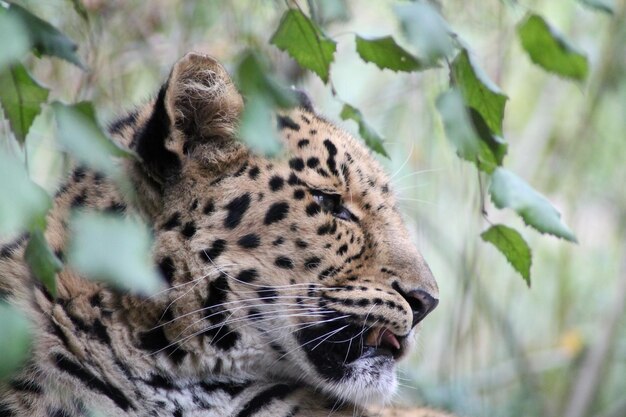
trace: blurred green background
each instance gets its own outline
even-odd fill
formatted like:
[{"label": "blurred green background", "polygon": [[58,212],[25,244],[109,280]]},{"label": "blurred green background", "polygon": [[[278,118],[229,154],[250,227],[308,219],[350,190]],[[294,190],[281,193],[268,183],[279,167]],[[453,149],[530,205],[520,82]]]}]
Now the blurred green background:
[{"label": "blurred green background", "polygon": [[[503,133],[510,146],[505,165],[549,198],[580,241],[574,245],[527,228],[512,211],[493,208],[474,166],[459,159],[444,134],[434,99],[448,87],[448,72],[444,68],[409,74],[382,70],[359,59],[354,48],[354,35],[402,37],[392,1],[312,1],[314,16],[323,23],[325,33],[339,43],[331,74],[337,96],[361,109],[367,121],[385,137],[390,160],[382,159],[392,176],[410,229],[440,284],[441,304],[424,324],[416,354],[402,368],[399,403],[436,405],[464,416],[579,416],[626,417],[626,238],[626,0],[615,0],[613,15],[575,1],[443,0],[435,3],[454,31],[468,42],[475,60],[508,96]],[[278,1],[82,0],[90,19],[81,19],[68,0],[26,0],[17,2],[60,29],[79,44],[78,54],[89,69],[85,72],[61,60],[30,58],[26,65],[37,79],[51,89],[50,100],[93,100],[103,124],[154,95],[177,58],[192,50],[211,54],[232,69],[240,52],[252,46],[268,56],[274,73],[287,85],[293,84],[308,91],[320,112],[356,134],[356,124],[338,119],[342,104],[317,77],[302,70],[284,53],[268,43],[288,3]],[[564,80],[533,65],[516,38],[515,26],[529,10],[539,13],[589,56],[591,71],[585,83]],[[27,141],[30,177],[52,193],[63,178],[69,162],[55,149],[53,113],[48,106],[34,124]],[[520,230],[533,250],[531,289],[496,250],[478,237],[490,225],[482,214],[484,208],[491,223],[503,222]],[[1,121],[0,136],[9,128]],[[309,2],[299,4],[309,14]]]}]

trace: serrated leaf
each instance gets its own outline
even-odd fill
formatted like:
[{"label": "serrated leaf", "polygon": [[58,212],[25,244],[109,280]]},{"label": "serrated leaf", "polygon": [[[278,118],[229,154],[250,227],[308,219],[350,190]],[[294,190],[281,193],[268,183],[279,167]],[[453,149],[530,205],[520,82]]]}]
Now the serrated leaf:
[{"label": "serrated leaf", "polygon": [[282,149],[282,144],[278,138],[274,123],[274,119],[272,109],[272,103],[268,101],[266,97],[257,93],[253,93],[247,97],[247,102],[243,112],[239,129],[239,137],[255,152],[267,156],[276,156]]},{"label": "serrated leaf", "polygon": [[106,282],[123,289],[129,290],[136,293],[147,295],[153,294],[162,288],[164,283],[156,270],[151,259],[151,239],[150,232],[147,226],[138,220],[97,213],[79,212],[73,216],[70,226],[71,234],[67,253],[68,265],[89,279]]},{"label": "serrated leaf", "polygon": [[501,209],[506,207],[511,208],[517,212],[526,224],[543,233],[547,233],[573,242],[577,241],[575,236],[572,232],[562,221],[559,213],[546,198],[535,190],[523,180],[508,170],[501,168],[497,168],[492,175],[492,181],[489,190],[492,200],[496,206]]},{"label": "serrated leaf", "polygon": [[9,2],[8,13],[21,19],[28,31],[31,44],[36,53],[44,55],[55,56],[74,64],[84,70],[85,68],[75,53],[77,49],[77,45],[65,35],[50,24],[31,13],[22,7]]},{"label": "serrated leaf", "polygon": [[5,40],[10,39],[10,42],[3,42],[0,52],[0,71],[7,65],[18,61],[30,50],[30,43],[28,35],[28,31],[20,19],[8,13],[7,9],[8,5],[4,5],[0,2],[0,38]]},{"label": "serrated leaf", "polygon": [[462,95],[467,107],[475,109],[481,116],[490,130],[497,136],[502,136],[502,125],[504,114],[505,103],[508,98],[487,76],[479,67],[473,63],[467,50],[463,48],[452,62],[453,84],[458,88]]},{"label": "serrated leaf", "polygon": [[531,14],[518,25],[517,30],[521,43],[524,49],[529,55],[532,61],[547,71],[554,73],[561,76],[581,81],[585,79],[588,73],[588,61],[585,55],[574,47],[560,34],[553,28],[540,16],[535,14]]},{"label": "serrated leaf", "polygon": [[447,23],[437,11],[429,4],[423,1],[417,1],[394,6],[394,10],[401,24],[402,29],[407,38],[415,47],[421,57],[430,64],[434,63],[440,59],[451,55],[454,49],[454,44],[450,35],[452,33]]},{"label": "serrated leaf", "polygon": [[359,134],[364,140],[368,147],[369,147],[374,151],[388,158],[388,155],[384,147],[383,140],[381,136],[368,124],[366,123],[360,110],[346,103],[345,103],[340,114],[341,120],[346,120],[350,119],[356,122],[358,126]]},{"label": "serrated leaf", "polygon": [[23,145],[29,130],[34,120],[41,113],[41,106],[48,98],[49,90],[43,87],[32,78],[22,64],[17,64],[11,65],[0,72],[0,103],[9,122],[12,130],[19,143]]},{"label": "serrated leaf", "polygon": [[32,336],[30,329],[30,323],[23,312],[10,305],[0,302],[0,336],[0,371],[0,381],[8,379],[13,373],[19,369],[26,359],[30,357],[31,353]]},{"label": "serrated leaf", "polygon": [[24,231],[45,224],[45,216],[51,205],[51,199],[43,189],[31,181],[22,163],[11,155],[0,149],[0,197],[0,235],[8,235]]},{"label": "serrated leaf", "polygon": [[471,108],[467,108],[460,93],[454,88],[443,93],[437,98],[436,105],[442,119],[446,135],[456,149],[459,157],[476,164],[477,168],[487,173],[492,173],[496,167],[501,165],[507,150],[507,144],[499,137],[491,133],[480,113]]},{"label": "serrated leaf", "polygon": [[326,37],[319,27],[299,10],[291,9],[284,13],[278,28],[271,38],[270,42],[282,50],[285,51],[297,61],[299,65],[314,72],[326,83],[328,82],[330,66],[334,59],[334,54],[336,50],[336,42]]},{"label": "serrated leaf", "polygon": [[608,14],[614,14],[615,10],[615,2],[611,0],[577,0],[582,4],[593,9],[604,12]]},{"label": "serrated leaf", "polygon": [[418,59],[397,44],[393,37],[389,36],[371,39],[366,39],[356,35],[356,49],[361,58],[366,62],[373,63],[381,69],[389,69],[395,71],[401,71],[408,72],[417,71],[425,68],[424,64]]},{"label": "serrated leaf", "polygon": [[57,123],[57,139],[64,149],[81,162],[96,170],[112,176],[117,170],[113,157],[128,157],[133,155],[130,151],[122,149],[112,141],[108,137],[98,125],[93,107],[90,102],[82,102],[72,105],[65,105],[56,101],[52,105]]},{"label": "serrated leaf", "polygon": [[29,241],[25,251],[25,259],[34,274],[44,285],[52,296],[56,296],[56,273],[62,269],[63,264],[52,251],[47,242],[41,229],[36,229],[31,232]]},{"label": "serrated leaf", "polygon": [[531,249],[519,232],[509,227],[502,225],[494,225],[480,235],[483,240],[492,244],[504,255],[507,260],[513,267],[524,279],[529,287],[530,285],[530,271],[532,260]]}]

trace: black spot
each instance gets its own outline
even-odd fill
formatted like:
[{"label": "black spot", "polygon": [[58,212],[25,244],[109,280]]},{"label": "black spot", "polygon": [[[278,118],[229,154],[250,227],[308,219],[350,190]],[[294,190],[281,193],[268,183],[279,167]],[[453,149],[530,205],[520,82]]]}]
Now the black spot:
[{"label": "black spot", "polygon": [[164,328],[162,325],[158,325],[146,332],[139,333],[139,347],[153,354],[157,352],[163,352],[173,363],[178,364],[183,360],[187,353],[187,352],[178,345],[170,342],[165,335]]},{"label": "black spot", "polygon": [[289,117],[287,116],[278,116],[277,118],[278,124],[278,128],[281,130],[286,129],[284,128],[290,129],[295,131],[299,131],[300,129],[300,125],[299,125]]},{"label": "black spot", "polygon": [[195,234],[196,230],[195,222],[191,221],[185,224],[181,232],[184,237],[188,239],[192,237]]},{"label": "black spot", "polygon": [[177,385],[173,384],[171,380],[157,374],[152,374],[149,380],[145,381],[147,384],[155,388],[159,388],[167,390],[172,390],[177,389]]},{"label": "black spot", "polygon": [[87,197],[86,192],[83,190],[81,193],[73,198],[71,203],[71,207],[75,208],[84,205],[86,201]]},{"label": "black spot", "polygon": [[3,417],[13,417],[15,416],[14,412],[10,409],[8,404],[1,401],[0,402],[0,416]]},{"label": "black spot", "polygon": [[82,366],[60,353],[54,353],[51,358],[53,363],[61,370],[79,379],[89,388],[93,390],[98,391],[108,397],[120,408],[125,411],[132,407],[129,400],[120,389],[113,385],[107,383],[103,381]]},{"label": "black spot", "polygon": [[120,214],[124,213],[127,207],[125,204],[120,202],[114,201],[107,207],[103,210],[107,213],[114,214]]},{"label": "black spot", "polygon": [[26,392],[32,394],[38,395],[42,393],[44,389],[40,385],[33,381],[21,380],[12,380],[10,383],[11,388],[16,391]]},{"label": "black spot", "polygon": [[310,141],[307,139],[302,139],[298,141],[298,146],[299,148],[303,148],[309,145]]},{"label": "black spot", "polygon": [[274,246],[278,246],[283,244],[285,240],[284,239],[283,237],[278,237],[277,239],[272,242],[273,247]]},{"label": "black spot", "polygon": [[338,271],[337,268],[333,267],[329,267],[321,272],[318,276],[321,279],[323,279],[335,276],[336,275]]},{"label": "black spot", "polygon": [[273,191],[278,191],[282,189],[284,185],[284,180],[282,177],[278,176],[274,176],[270,179],[269,183],[270,189]]},{"label": "black spot", "polygon": [[316,171],[319,175],[325,178],[329,178],[330,176],[330,174],[326,170],[322,168],[318,168]]},{"label": "black spot", "polygon": [[241,281],[245,283],[250,283],[254,281],[258,278],[258,274],[257,270],[253,269],[245,269],[240,272],[237,277],[237,280]]},{"label": "black spot", "polygon": [[331,233],[332,226],[333,225],[329,223],[325,223],[317,229],[317,234],[321,236],[322,235],[328,234]]},{"label": "black spot", "polygon": [[264,225],[269,225],[276,222],[283,220],[287,215],[289,211],[289,207],[288,203],[284,202],[281,202],[272,204],[266,213],[264,221]]},{"label": "black spot", "polygon": [[174,417],[183,417],[183,410],[179,407],[174,411],[173,416]]},{"label": "black spot", "polygon": [[305,166],[304,162],[302,158],[294,158],[289,161],[289,166],[293,169],[297,171],[301,171],[303,170]]},{"label": "black spot", "polygon": [[224,221],[224,226],[230,229],[234,228],[240,223],[243,216],[250,206],[251,198],[249,193],[247,193],[235,198],[224,207],[228,211],[226,219]]},{"label": "black spot", "polygon": [[288,269],[293,269],[294,265],[293,260],[285,256],[280,256],[275,259],[275,265],[279,267],[279,268]]},{"label": "black spot", "polygon": [[298,248],[306,248],[308,247],[308,243],[307,242],[300,239],[297,239],[295,243]]},{"label": "black spot", "polygon": [[244,162],[244,163],[233,175],[234,177],[238,177],[240,176],[247,170],[248,166],[248,162]]},{"label": "black spot", "polygon": [[175,271],[176,270],[175,265],[171,258],[167,256],[161,259],[158,265],[160,271],[162,275],[165,279],[170,286],[172,283]]},{"label": "black spot", "polygon": [[288,184],[294,186],[292,185],[306,186],[306,184],[301,180],[293,173],[291,173],[288,179]]},{"label": "black spot", "polygon": [[100,307],[102,303],[102,297],[100,292],[93,294],[89,299],[90,305],[93,307]]},{"label": "black spot", "polygon": [[260,244],[260,238],[258,235],[254,234],[248,234],[243,236],[237,241],[238,245],[244,248],[249,249],[257,248]]},{"label": "black spot", "polygon": [[219,257],[226,247],[226,241],[222,239],[218,239],[213,242],[212,247],[206,249],[199,252],[200,256],[206,263],[210,263],[214,262],[217,257]]},{"label": "black spot", "polygon": [[78,166],[74,171],[72,177],[75,182],[79,182],[83,180],[86,174],[86,170],[85,167],[81,166]]},{"label": "black spot", "polygon": [[274,400],[282,400],[297,388],[293,384],[289,385],[285,384],[277,384],[257,394],[244,405],[236,417],[249,417],[254,415],[262,408]]},{"label": "black spot", "polygon": [[206,203],[203,209],[203,213],[206,215],[211,215],[215,210],[215,205],[213,199],[209,199]]},{"label": "black spot", "polygon": [[69,412],[69,411],[57,408],[53,408],[49,407],[47,410],[47,413],[48,417],[72,417],[72,413]]},{"label": "black spot", "polygon": [[257,293],[259,297],[260,298],[261,298],[264,303],[275,303],[278,296],[279,295],[277,291],[271,287],[265,286],[264,286],[257,289]]},{"label": "black spot", "polygon": [[309,157],[306,163],[308,167],[312,169],[317,167],[318,166],[320,162],[318,158],[316,157]]},{"label": "black spot", "polygon": [[347,244],[343,244],[337,251],[337,255],[342,255],[346,253],[348,249],[348,245]]},{"label": "black spot", "polygon": [[127,126],[131,126],[135,124],[137,119],[138,111],[133,111],[125,116],[119,118],[112,123],[109,127],[109,131],[113,134],[120,133],[123,128]]},{"label": "black spot", "polygon": [[315,269],[318,267],[319,267],[321,260],[319,257],[314,256],[314,257],[307,258],[305,261],[304,266],[307,269]]},{"label": "black spot", "polygon": [[251,167],[248,173],[250,179],[255,180],[258,176],[260,172],[260,170],[258,166],[254,166],[252,167]]},{"label": "black spot", "polygon": [[299,200],[300,200],[304,199],[305,195],[305,194],[304,190],[300,189],[295,189],[293,195],[294,199]]},{"label": "black spot", "polygon": [[306,208],[306,212],[308,216],[314,216],[320,213],[321,211],[321,206],[315,202],[311,202],[313,203],[308,204]]},{"label": "black spot", "polygon": [[176,227],[180,226],[180,213],[176,212],[162,225],[163,229],[167,230],[171,230]]},{"label": "black spot", "polygon": [[358,299],[360,300],[356,301],[356,305],[360,307],[365,307],[369,305],[370,303],[371,302],[367,299]]},{"label": "black spot", "polygon": [[381,191],[384,193],[388,193],[389,191],[389,184],[385,184],[381,187]]},{"label": "black spot", "polygon": [[0,259],[3,258],[7,258],[13,255],[14,251],[20,247],[22,243],[26,240],[28,236],[25,234],[18,238],[14,241],[5,245],[0,248]]},{"label": "black spot", "polygon": [[325,139],[323,143],[327,150],[329,155],[326,162],[330,171],[336,176],[339,174],[336,167],[336,162],[335,157],[338,151],[336,147],[330,139]]},{"label": "black spot", "polygon": [[191,206],[190,207],[190,211],[193,211],[197,209],[198,205],[198,200],[196,199],[195,198],[192,202]]}]

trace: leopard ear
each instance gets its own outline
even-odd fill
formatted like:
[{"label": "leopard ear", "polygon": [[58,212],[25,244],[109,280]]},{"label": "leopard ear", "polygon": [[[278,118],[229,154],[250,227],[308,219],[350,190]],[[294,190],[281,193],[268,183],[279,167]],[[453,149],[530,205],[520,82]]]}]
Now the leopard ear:
[{"label": "leopard ear", "polygon": [[174,66],[167,81],[161,89],[153,105],[152,112],[147,121],[134,140],[136,153],[140,156],[142,168],[156,183],[163,185],[168,178],[175,177],[187,161],[197,159],[204,159],[206,163],[218,163],[241,146],[233,143],[240,115],[243,109],[243,100],[223,66],[211,57],[194,53],[189,53],[179,60]]}]

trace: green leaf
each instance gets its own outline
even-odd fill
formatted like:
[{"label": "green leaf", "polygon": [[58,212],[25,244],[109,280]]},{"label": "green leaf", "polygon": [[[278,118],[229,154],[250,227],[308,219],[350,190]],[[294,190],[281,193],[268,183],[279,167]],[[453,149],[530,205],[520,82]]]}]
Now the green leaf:
[{"label": "green leaf", "polygon": [[8,9],[8,13],[21,19],[28,31],[31,44],[37,54],[55,56],[74,64],[84,70],[85,68],[75,53],[77,49],[77,45],[65,35],[47,22],[34,15],[27,10],[13,3],[9,3]]},{"label": "green leaf", "polygon": [[0,197],[0,235],[7,235],[21,232],[36,227],[42,227],[45,223],[45,216],[51,205],[50,197],[44,190],[30,180],[22,162],[0,149]]},{"label": "green leaf", "polygon": [[68,250],[68,265],[88,278],[109,283],[117,287],[141,294],[147,295],[154,294],[163,287],[163,282],[153,265],[150,252],[152,243],[149,229],[146,225],[137,220],[115,216],[86,212],[78,212],[73,217],[70,225],[71,233]]},{"label": "green leaf", "polygon": [[560,215],[557,211],[546,198],[521,179],[511,172],[502,168],[497,168],[492,175],[492,180],[489,191],[491,195],[492,200],[497,207],[501,209],[506,207],[511,208],[519,214],[526,224],[543,233],[547,233],[573,242],[577,241],[575,236],[565,224],[561,220]]},{"label": "green leaf", "polygon": [[407,38],[414,46],[424,60],[430,64],[434,63],[440,59],[451,55],[454,49],[454,44],[451,37],[451,31],[448,24],[436,10],[429,4],[423,1],[418,1],[395,6],[394,10],[401,24],[402,29]]},{"label": "green leaf", "polygon": [[604,12],[611,15],[615,13],[615,2],[612,0],[577,0],[582,4],[593,9]]},{"label": "green leaf", "polygon": [[32,342],[32,338],[30,328],[30,323],[23,312],[12,306],[0,302],[0,336],[0,370],[0,380],[8,379],[12,373],[19,369],[26,359],[30,357],[30,351]]},{"label": "green leaf", "polygon": [[282,144],[278,138],[275,127],[272,109],[272,103],[264,96],[257,93],[253,93],[247,97],[246,106],[243,113],[239,129],[239,136],[254,152],[271,157],[277,155],[282,149]]},{"label": "green leaf", "polygon": [[493,244],[505,257],[515,270],[519,272],[526,282],[530,287],[530,270],[532,261],[531,250],[521,234],[514,229],[503,225],[494,225],[481,234],[481,238],[486,242]]},{"label": "green leaf", "polygon": [[356,48],[359,55],[364,61],[373,63],[381,69],[389,69],[395,71],[402,71],[407,72],[416,71],[426,68],[419,60],[397,44],[393,37],[389,36],[371,39],[365,39],[357,35],[356,38]]},{"label": "green leaf", "polygon": [[93,105],[89,102],[82,102],[72,105],[65,105],[55,101],[52,105],[57,123],[57,139],[66,151],[72,154],[76,159],[92,168],[105,174],[112,175],[116,173],[117,168],[112,157],[128,157],[134,155],[129,151],[123,149],[109,139],[99,126],[96,119]]},{"label": "green leaf", "polygon": [[326,83],[328,82],[330,65],[334,59],[334,54],[336,50],[336,42],[326,37],[318,26],[301,12],[299,10],[289,9],[282,17],[278,28],[271,38],[270,42],[282,50],[285,51],[297,61],[299,65],[314,72]]},{"label": "green leaf", "polygon": [[461,95],[456,88],[443,93],[437,98],[436,105],[442,119],[446,135],[455,147],[460,158],[475,163],[478,169],[490,174],[496,167],[501,165],[507,150],[507,144],[499,137],[491,133],[483,118],[476,110],[466,107]]},{"label": "green leaf", "polygon": [[359,131],[359,135],[363,138],[367,145],[369,147],[376,152],[388,158],[388,154],[384,148],[382,137],[370,126],[365,121],[360,111],[356,108],[346,103],[345,103],[339,116],[344,120],[351,119],[357,123]]},{"label": "green leaf", "polygon": [[34,120],[41,113],[41,106],[48,98],[49,90],[43,87],[30,77],[23,65],[18,63],[10,66],[0,72],[0,103],[9,122],[12,130],[19,143],[23,145],[29,130]]},{"label": "green leaf", "polygon": [[458,88],[462,95],[467,107],[475,109],[481,116],[490,130],[496,135],[502,136],[502,123],[504,115],[504,109],[507,97],[484,73],[480,68],[471,61],[468,51],[465,49],[461,50],[452,63],[452,68],[453,84]]},{"label": "green leaf", "polygon": [[575,48],[560,34],[553,28],[540,16],[535,14],[531,14],[518,25],[517,30],[521,43],[533,62],[548,71],[561,76],[581,81],[585,79],[588,73],[589,67],[586,56]]},{"label": "green leaf", "polygon": [[86,9],[84,5],[81,0],[70,0],[72,4],[74,9],[76,12],[83,20],[88,21],[89,17]]},{"label": "green leaf", "polygon": [[283,108],[294,107],[298,102],[295,94],[293,90],[282,87],[275,79],[268,75],[272,72],[268,70],[268,66],[260,55],[251,50],[247,50],[243,55],[239,61],[236,72],[236,78],[237,86],[244,96],[249,96],[257,94],[263,95],[272,105]]},{"label": "green leaf", "polygon": [[25,251],[25,259],[36,277],[40,280],[52,295],[56,297],[56,273],[62,269],[63,264],[52,251],[47,242],[41,229],[36,229],[31,232],[29,241]]},{"label": "green leaf", "polygon": [[27,29],[20,19],[8,13],[7,8],[9,4],[0,3],[0,39],[10,39],[10,42],[3,42],[0,52],[0,72],[8,64],[14,63],[20,60],[30,49],[30,43]]}]

